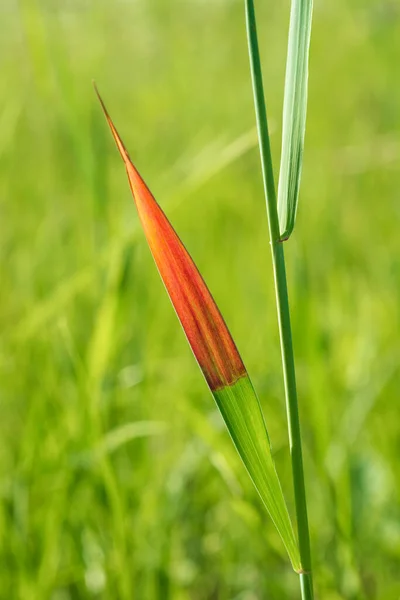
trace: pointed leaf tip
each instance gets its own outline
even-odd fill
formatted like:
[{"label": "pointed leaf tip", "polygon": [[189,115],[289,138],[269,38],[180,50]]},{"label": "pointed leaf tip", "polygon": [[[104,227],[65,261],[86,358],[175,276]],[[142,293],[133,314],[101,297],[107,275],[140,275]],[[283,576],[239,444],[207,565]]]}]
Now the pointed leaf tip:
[{"label": "pointed leaf tip", "polygon": [[126,164],[131,162],[129,155],[110,117],[106,107],[97,87],[96,83],[93,80],[93,86],[109,126],[118,149],[120,153],[122,158]]}]

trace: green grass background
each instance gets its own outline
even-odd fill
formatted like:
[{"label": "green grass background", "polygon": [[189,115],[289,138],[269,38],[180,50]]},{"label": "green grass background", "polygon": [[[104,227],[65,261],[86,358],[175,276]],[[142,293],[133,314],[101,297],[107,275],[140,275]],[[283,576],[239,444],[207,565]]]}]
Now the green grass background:
[{"label": "green grass background", "polygon": [[[298,585],[281,543],[237,457],[168,300],[139,227],[123,168],[90,84],[94,77],[134,160],[192,254],[222,310],[259,393],[268,424],[277,466],[292,515],[293,501],[275,305],[266,218],[255,133],[242,1],[120,0],[1,0],[0,73],[0,599],[8,600],[130,599],[141,600],[253,600],[298,598]],[[400,392],[400,201],[400,88],[398,79],[400,10],[397,0],[316,0],[311,52],[309,110],[302,186],[296,232],[286,247],[317,596],[323,600],[355,599],[397,600],[400,596]],[[279,165],[280,135],[289,2],[257,1],[260,38],[275,165]]]}]

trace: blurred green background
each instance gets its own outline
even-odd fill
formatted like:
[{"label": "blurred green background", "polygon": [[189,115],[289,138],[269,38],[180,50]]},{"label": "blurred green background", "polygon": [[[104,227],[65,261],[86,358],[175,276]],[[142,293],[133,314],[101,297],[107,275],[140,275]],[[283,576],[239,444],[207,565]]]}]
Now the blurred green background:
[{"label": "blurred green background", "polygon": [[[138,224],[124,171],[91,86],[94,77],[131,155],[192,254],[222,310],[259,393],[269,427],[276,463],[293,516],[293,500],[274,294],[241,0],[62,0],[0,0],[0,279],[0,596],[2,600],[136,599],[141,600],[251,600],[298,598],[298,583],[277,535],[237,457],[165,293]],[[302,187],[295,235],[286,246],[317,595],[321,600],[400,598],[400,422],[399,409],[400,201],[400,7],[397,0],[316,0],[311,53],[309,111]],[[289,2],[257,1],[263,66],[275,164],[278,168]]]}]

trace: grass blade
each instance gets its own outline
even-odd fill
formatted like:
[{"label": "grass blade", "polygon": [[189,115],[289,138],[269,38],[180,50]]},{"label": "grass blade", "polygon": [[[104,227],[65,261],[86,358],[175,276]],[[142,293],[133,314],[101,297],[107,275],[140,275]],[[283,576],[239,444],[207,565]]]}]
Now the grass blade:
[{"label": "grass blade", "polygon": [[291,458],[300,558],[303,569],[300,575],[300,586],[303,600],[313,600],[313,589],[311,569],[311,555],[302,451],[302,444],[299,413],[297,396],[295,367],[291,328],[291,323],[284,252],[284,246],[280,241],[278,211],[276,197],[265,99],[258,40],[255,8],[253,0],[245,0],[245,11],[251,73],[262,170],[262,175],[267,207],[268,221],[274,278],[281,348]]},{"label": "grass blade", "polygon": [[132,162],[99,95],[102,106],[115,141],[125,164],[132,193],[147,240],[160,274],[194,354],[218,406],[234,443],[253,482],[282,539],[295,570],[301,570],[299,551],[273,459],[266,427],[259,401],[238,351],[222,317],[205,283],[185,248]]},{"label": "grass blade", "polygon": [[283,117],[282,147],[278,191],[278,206],[279,224],[281,240],[287,240],[293,231],[296,217],[300,184],[306,123],[309,51],[311,31],[313,0],[292,0],[289,35],[285,85]]}]

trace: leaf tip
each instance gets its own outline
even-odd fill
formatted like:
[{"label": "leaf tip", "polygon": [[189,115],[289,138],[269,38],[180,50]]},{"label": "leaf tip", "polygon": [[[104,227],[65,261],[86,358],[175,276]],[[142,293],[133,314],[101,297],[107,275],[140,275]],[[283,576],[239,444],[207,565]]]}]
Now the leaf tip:
[{"label": "leaf tip", "polygon": [[102,108],[104,114],[107,121],[116,144],[118,149],[125,164],[131,164],[131,160],[123,142],[110,116],[96,84],[94,80],[92,80],[93,87]]}]

